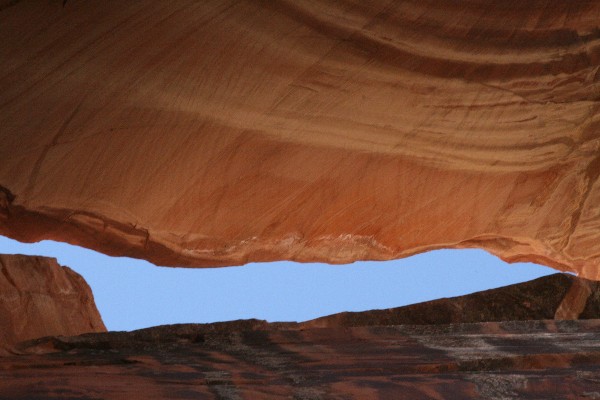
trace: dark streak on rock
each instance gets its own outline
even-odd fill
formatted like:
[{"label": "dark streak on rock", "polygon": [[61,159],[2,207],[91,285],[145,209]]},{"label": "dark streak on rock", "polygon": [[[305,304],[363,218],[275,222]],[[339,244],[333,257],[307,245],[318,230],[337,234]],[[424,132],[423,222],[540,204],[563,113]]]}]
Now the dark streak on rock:
[{"label": "dark streak on rock", "polygon": [[0,185],[0,218],[8,218],[10,215],[10,208],[15,199],[15,195],[11,191],[4,187]]}]

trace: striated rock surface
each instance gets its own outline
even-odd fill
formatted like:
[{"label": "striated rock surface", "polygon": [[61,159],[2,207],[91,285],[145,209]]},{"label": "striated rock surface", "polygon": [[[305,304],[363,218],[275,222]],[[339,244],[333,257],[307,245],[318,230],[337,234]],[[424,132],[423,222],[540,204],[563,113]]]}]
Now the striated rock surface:
[{"label": "striated rock surface", "polygon": [[600,280],[600,4],[597,0],[467,1],[264,1],[75,1],[39,1],[0,2],[0,233],[26,242],[48,238],[87,246],[109,254],[141,257],[162,265],[216,266],[282,259],[339,263],[363,259],[392,259],[436,248],[482,247],[508,261],[532,261]]},{"label": "striated rock surface", "polygon": [[72,338],[45,338],[20,345],[20,355],[0,358],[0,392],[5,399],[98,399],[142,398],[147,399],[362,399],[546,399],[594,399],[600,397],[600,320],[579,321],[525,321],[429,326],[383,326],[294,330],[264,330],[263,324],[229,327],[225,324],[204,326],[192,325],[167,326],[126,333],[88,334]]},{"label": "striated rock surface", "polygon": [[600,397],[600,319],[564,321],[560,317],[596,318],[600,315],[600,284],[568,275],[557,274],[525,283],[459,297],[394,309],[340,314],[302,323],[270,323],[258,320],[245,320],[208,324],[188,324],[161,326],[130,332],[91,333],[72,337],[47,337],[23,342],[13,346],[10,353],[0,358],[0,396],[4,399],[122,399],[127,398],[168,399],[288,399],[307,400],[330,399],[510,399],[594,399]]},{"label": "striated rock surface", "polygon": [[105,332],[106,330],[95,304],[91,290],[82,277],[67,267],[62,267],[52,258],[18,255],[0,255],[0,350],[18,342],[45,336],[63,335],[68,336],[91,332]]}]

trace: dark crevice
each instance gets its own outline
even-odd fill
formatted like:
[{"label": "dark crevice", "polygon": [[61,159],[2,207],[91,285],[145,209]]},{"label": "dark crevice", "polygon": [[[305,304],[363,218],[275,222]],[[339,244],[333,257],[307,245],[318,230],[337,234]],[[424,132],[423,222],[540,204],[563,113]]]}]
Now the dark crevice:
[{"label": "dark crevice", "polygon": [[13,6],[20,2],[22,0],[9,0],[2,4],[0,4],[0,12]]}]

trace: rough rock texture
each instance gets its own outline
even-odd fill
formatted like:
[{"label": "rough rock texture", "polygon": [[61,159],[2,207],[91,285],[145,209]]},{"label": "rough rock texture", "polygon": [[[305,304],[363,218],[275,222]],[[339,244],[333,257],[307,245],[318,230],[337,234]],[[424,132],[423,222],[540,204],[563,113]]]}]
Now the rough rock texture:
[{"label": "rough rock texture", "polygon": [[517,399],[596,399],[600,397],[600,320],[582,321],[534,321],[426,326],[392,326],[287,330],[255,330],[249,321],[244,330],[239,323],[232,329],[225,324],[214,326],[168,326],[127,333],[89,334],[73,338],[47,338],[20,345],[21,354],[0,359],[0,392],[5,399],[165,399],[286,399],[307,400],[330,399]]},{"label": "rough rock texture", "polygon": [[91,290],[82,277],[67,267],[62,267],[52,258],[18,255],[0,255],[0,350],[18,342],[45,336],[60,335],[75,335],[91,332],[105,332],[106,330],[95,304]]},{"label": "rough rock texture", "polygon": [[600,318],[600,283],[579,278],[566,274],[554,274],[523,283],[516,284],[457,297],[447,298],[395,308],[362,312],[345,312],[319,318],[302,323],[302,327],[327,327],[414,324],[433,325],[442,324],[518,320],[544,320],[593,319]]},{"label": "rough rock texture", "polygon": [[81,1],[3,1],[0,10],[0,233],[24,241],[48,238],[84,245],[107,253],[142,257],[163,265],[215,266],[281,259],[338,263],[362,259],[392,259],[435,248],[482,247],[509,261],[530,260],[600,280],[600,28],[600,3],[596,0],[481,0],[337,1],[176,0]]},{"label": "rough rock texture", "polygon": [[[287,399],[306,400],[329,399],[513,399],[596,399],[600,397],[600,319],[569,321],[539,320],[545,318],[559,318],[559,310],[572,317],[598,318],[600,314],[600,283],[557,274],[529,282],[451,299],[440,300],[396,309],[340,314],[302,323],[269,323],[257,320],[245,320],[201,325],[191,324],[162,326],[130,332],[95,333],[72,337],[49,337],[23,342],[13,346],[10,354],[0,357],[0,397],[4,399],[130,399]],[[464,322],[489,320],[504,321],[469,324]],[[538,319],[527,321],[505,321],[512,319]]]}]

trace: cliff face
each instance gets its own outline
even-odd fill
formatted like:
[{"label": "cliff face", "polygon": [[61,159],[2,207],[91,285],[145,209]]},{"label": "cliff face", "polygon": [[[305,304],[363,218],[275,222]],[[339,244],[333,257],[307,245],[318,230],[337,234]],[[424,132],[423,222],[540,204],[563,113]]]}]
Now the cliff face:
[{"label": "cliff face", "polygon": [[10,1],[0,9],[0,207],[0,233],[26,242],[48,238],[87,246],[111,254],[141,257],[163,265],[214,266],[282,259],[338,263],[364,259],[391,259],[441,247],[482,247],[509,261],[530,260],[600,280],[600,113],[600,4],[597,0],[471,1],[276,1],[88,1]]},{"label": "cliff face", "polygon": [[106,329],[95,305],[91,290],[82,277],[67,267],[58,266],[56,259],[18,255],[0,255],[0,349],[22,341],[47,336],[65,335],[69,336],[92,332],[105,332]]}]

